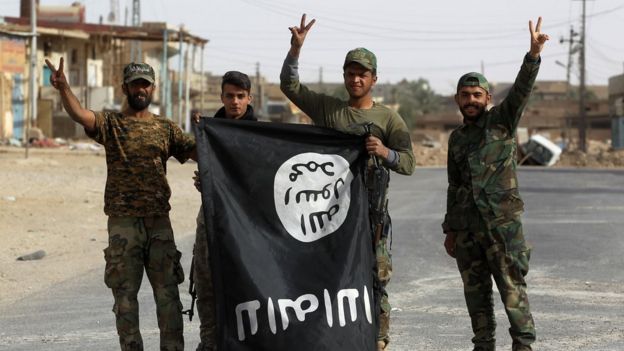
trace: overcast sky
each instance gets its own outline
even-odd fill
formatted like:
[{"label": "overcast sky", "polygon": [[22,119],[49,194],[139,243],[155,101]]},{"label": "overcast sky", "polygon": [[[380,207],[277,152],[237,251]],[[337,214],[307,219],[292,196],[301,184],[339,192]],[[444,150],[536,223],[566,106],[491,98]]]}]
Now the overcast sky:
[{"label": "overcast sky", "polygon": [[[506,82],[514,79],[522,59],[529,47],[528,20],[543,16],[542,31],[551,37],[542,54],[543,62],[538,80],[566,80],[566,69],[554,62],[567,63],[568,44],[558,42],[561,37],[567,37],[571,26],[579,32],[582,4],[581,0],[482,0],[478,1],[442,0],[427,1],[403,0],[225,0],[219,1],[183,0],[143,0],[141,21],[165,21],[174,25],[184,24],[192,33],[210,40],[205,49],[204,69],[219,75],[228,70],[238,70],[255,75],[255,63],[259,61],[262,74],[270,81],[279,82],[279,71],[289,46],[289,26],[298,25],[302,12],[317,21],[308,36],[300,58],[300,73],[303,81],[319,81],[321,66],[325,83],[341,81],[342,65],[346,52],[355,47],[364,46],[377,55],[379,82],[396,82],[404,78],[411,80],[426,78],[437,93],[452,93],[459,75],[469,71],[480,71],[483,64],[485,76],[492,82]],[[624,73],[624,0],[594,0],[587,2],[587,84],[607,84],[608,77]],[[97,22],[100,16],[108,17],[110,0],[85,0],[88,22]],[[0,15],[19,16],[19,0],[0,0]],[[119,0],[122,24],[126,7],[131,10],[131,0]],[[71,4],[70,0],[40,0],[42,5]],[[575,62],[571,82],[578,83],[578,66]]]}]

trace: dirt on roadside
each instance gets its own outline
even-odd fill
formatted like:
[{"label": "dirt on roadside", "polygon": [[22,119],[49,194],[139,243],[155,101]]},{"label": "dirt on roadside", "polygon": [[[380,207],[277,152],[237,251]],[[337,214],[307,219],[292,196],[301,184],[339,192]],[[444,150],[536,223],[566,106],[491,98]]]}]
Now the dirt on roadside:
[{"label": "dirt on roadside", "polygon": [[[104,267],[104,257],[102,251],[107,245],[106,217],[103,211],[103,200],[106,175],[106,164],[103,151],[76,150],[71,152],[67,147],[43,149],[31,148],[27,159],[23,148],[0,147],[0,305],[4,305],[90,270]],[[168,179],[173,193],[171,201],[172,208],[171,215],[174,231],[178,240],[195,232],[195,221],[200,202],[200,196],[193,186],[192,175],[197,166],[193,163],[182,165],[173,159],[168,164]],[[39,251],[45,251],[45,256],[38,260],[18,261],[17,257]]]}]

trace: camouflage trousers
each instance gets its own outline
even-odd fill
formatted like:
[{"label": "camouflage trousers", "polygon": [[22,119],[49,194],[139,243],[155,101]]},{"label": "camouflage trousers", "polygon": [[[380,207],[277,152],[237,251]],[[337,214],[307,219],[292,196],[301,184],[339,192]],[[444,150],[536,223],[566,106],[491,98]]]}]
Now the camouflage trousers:
[{"label": "camouflage trousers", "polygon": [[492,276],[497,286],[509,321],[511,326],[509,330],[513,343],[512,350],[531,350],[530,344],[534,342],[536,337],[534,322],[530,311],[526,288],[525,277],[529,269],[530,250],[525,241],[520,220],[518,218],[491,229],[476,233],[468,232],[457,232],[455,249],[457,264],[463,280],[465,298],[472,325],[474,336],[472,340],[475,346],[475,350],[486,351],[495,350],[495,330],[496,326],[493,303]]},{"label": "camouflage trousers", "polygon": [[212,281],[212,274],[209,261],[208,241],[206,234],[206,227],[202,207],[200,207],[196,222],[197,223],[196,232],[196,238],[193,252],[194,268],[194,279],[197,296],[197,311],[200,322],[200,340],[204,350],[216,350],[216,312],[214,291]]},{"label": "camouflage trousers", "polygon": [[390,249],[391,234],[392,230],[391,221],[389,216],[386,216],[386,223],[384,223],[383,232],[380,240],[377,244],[375,249],[376,253],[377,267],[377,276],[380,282],[381,294],[381,300],[380,302],[381,308],[379,316],[379,330],[377,340],[380,341],[384,341],[387,345],[390,341],[389,333],[390,325],[390,316],[391,308],[386,287],[390,280],[392,275],[392,263]]},{"label": "camouflage trousers", "polygon": [[107,286],[112,289],[114,300],[113,311],[116,317],[116,325],[122,351],[143,351],[143,343],[139,328],[139,309],[137,297],[145,269],[152,288],[157,310],[157,318],[160,331],[160,350],[175,351],[184,350],[182,313],[182,306],[179,296],[178,286],[184,279],[184,274],[180,263],[181,253],[177,250],[170,221],[167,215],[150,217],[108,217],[109,246],[104,250],[106,262],[105,275],[104,279]]}]

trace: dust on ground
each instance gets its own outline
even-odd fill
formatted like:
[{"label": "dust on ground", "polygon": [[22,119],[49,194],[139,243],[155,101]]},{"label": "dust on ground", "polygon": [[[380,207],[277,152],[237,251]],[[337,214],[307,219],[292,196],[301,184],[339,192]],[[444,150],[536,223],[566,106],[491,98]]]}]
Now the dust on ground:
[{"label": "dust on ground", "polygon": [[[83,150],[71,150],[66,147],[43,149],[31,148],[27,159],[23,148],[0,147],[0,305],[5,305],[33,293],[44,290],[52,285],[93,269],[104,268],[104,256],[102,251],[107,245],[106,217],[103,211],[103,201],[106,176],[106,163],[103,151]],[[199,209],[200,197],[193,185],[192,176],[196,167],[195,163],[181,165],[174,158],[168,162],[168,178],[173,194],[171,200],[172,210],[170,214],[176,240],[195,233],[195,219]],[[43,249],[47,253],[41,260],[17,261],[17,257]]]}]

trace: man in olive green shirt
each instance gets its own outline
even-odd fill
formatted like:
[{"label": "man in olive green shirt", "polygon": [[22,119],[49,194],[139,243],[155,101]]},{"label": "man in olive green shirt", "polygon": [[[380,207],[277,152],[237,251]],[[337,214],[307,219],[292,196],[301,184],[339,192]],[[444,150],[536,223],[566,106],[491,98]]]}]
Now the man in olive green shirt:
[{"label": "man in olive green shirt", "polygon": [[[372,135],[366,138],[366,149],[371,156],[379,158],[384,166],[400,174],[411,175],[414,169],[414,158],[409,131],[401,117],[394,111],[373,101],[372,96],[372,88],[377,80],[377,64],[375,54],[364,48],[356,48],[347,54],[343,67],[344,83],[349,95],[348,101],[311,91],[298,80],[298,58],[306,36],[315,21],[306,24],[306,17],[304,13],[299,27],[291,27],[291,46],[283,65],[280,77],[281,89],[288,98],[313,120],[316,125],[328,127],[341,131],[348,131],[352,125],[373,123]],[[392,270],[388,243],[391,230],[389,215],[384,222],[383,233],[376,245],[378,275],[382,288],[381,313],[379,317],[379,330],[377,346],[378,350],[384,350],[389,342],[389,323],[390,307],[385,286],[389,282]]]},{"label": "man in olive green shirt", "polygon": [[446,237],[444,244],[447,253],[456,260],[463,282],[465,299],[472,322],[474,350],[483,351],[495,351],[495,325],[493,305],[492,276],[496,283],[511,326],[509,330],[513,341],[512,351],[528,351],[535,340],[535,328],[526,291],[525,277],[528,272],[530,249],[524,238],[520,216],[523,211],[523,203],[519,195],[516,173],[516,147],[515,136],[520,117],[527,103],[539,69],[541,51],[548,35],[541,33],[541,16],[535,28],[530,20],[531,45],[515,81],[506,98],[498,105],[486,110],[491,98],[488,82],[483,75],[473,72],[466,74],[459,79],[455,100],[464,118],[464,124],[453,131],[449,139],[447,211],[442,227]]}]

